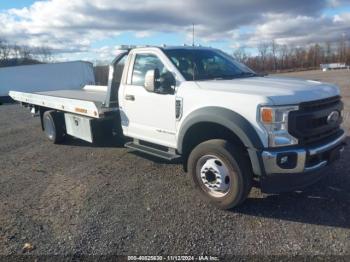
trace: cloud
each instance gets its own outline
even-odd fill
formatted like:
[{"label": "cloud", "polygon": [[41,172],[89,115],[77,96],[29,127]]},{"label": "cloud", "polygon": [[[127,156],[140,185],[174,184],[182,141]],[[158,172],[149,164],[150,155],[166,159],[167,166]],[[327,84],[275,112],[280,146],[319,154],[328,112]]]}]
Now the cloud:
[{"label": "cloud", "polygon": [[328,7],[329,6],[334,8],[338,7],[348,4],[349,4],[348,1],[349,0],[327,0]]},{"label": "cloud", "polygon": [[[245,41],[249,44],[253,44],[262,38],[272,38],[287,42],[321,40],[335,36],[341,31],[349,32],[349,15],[339,15],[333,19],[321,15],[324,9],[330,6],[338,6],[343,4],[343,0],[297,0],[291,1],[269,0],[247,0],[243,1],[221,0],[181,0],[175,1],[153,0],[69,0],[47,0],[45,1],[38,1],[29,7],[18,9],[11,9],[0,13],[0,37],[19,44],[35,46],[48,46],[59,52],[88,52],[91,48],[92,44],[106,38],[116,37],[124,32],[133,32],[136,37],[141,38],[150,36],[158,32],[166,32],[177,33],[186,32],[190,35],[192,22],[196,24],[196,36],[205,41]],[[253,32],[246,33],[239,30],[245,26],[253,27]]]},{"label": "cloud", "polygon": [[141,38],[150,37],[152,34],[152,32],[148,31],[138,31],[140,32],[136,32],[135,35],[137,38]]},{"label": "cloud", "polygon": [[316,43],[335,42],[347,35],[348,39],[350,35],[350,13],[344,13],[346,14],[337,15],[333,17],[319,16],[321,17],[297,16],[298,17],[279,15],[267,15],[267,22],[257,26],[254,32],[240,37],[249,43],[247,44],[253,46],[262,41],[267,41],[276,40],[279,44],[306,45]]}]

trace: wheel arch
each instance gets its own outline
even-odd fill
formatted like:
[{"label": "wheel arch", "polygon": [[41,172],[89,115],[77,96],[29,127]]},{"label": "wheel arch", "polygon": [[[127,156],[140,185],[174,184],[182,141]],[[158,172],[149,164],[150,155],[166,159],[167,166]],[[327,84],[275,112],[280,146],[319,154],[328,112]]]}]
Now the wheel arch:
[{"label": "wheel arch", "polygon": [[257,133],[251,124],[244,117],[237,113],[228,109],[217,107],[204,107],[193,112],[185,118],[179,132],[177,146],[178,152],[184,156],[185,163],[184,166],[186,171],[187,159],[188,155],[193,148],[207,138],[210,139],[220,138],[227,139],[245,149],[249,155],[253,170],[256,175],[261,175],[262,166],[257,152],[263,148],[263,145]]}]

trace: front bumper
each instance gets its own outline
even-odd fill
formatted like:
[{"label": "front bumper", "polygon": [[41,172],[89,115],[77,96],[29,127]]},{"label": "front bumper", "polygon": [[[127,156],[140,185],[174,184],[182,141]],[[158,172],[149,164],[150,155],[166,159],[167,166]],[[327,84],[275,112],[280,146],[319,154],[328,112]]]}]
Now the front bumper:
[{"label": "front bumper", "polygon": [[324,143],[303,148],[302,147],[278,149],[265,150],[261,153],[262,161],[264,166],[265,174],[261,179],[261,183],[262,191],[267,192],[281,192],[288,191],[311,184],[319,179],[323,175],[316,172],[327,166],[338,158],[340,154],[344,149],[346,137],[346,132],[343,130],[342,134],[331,140]]}]

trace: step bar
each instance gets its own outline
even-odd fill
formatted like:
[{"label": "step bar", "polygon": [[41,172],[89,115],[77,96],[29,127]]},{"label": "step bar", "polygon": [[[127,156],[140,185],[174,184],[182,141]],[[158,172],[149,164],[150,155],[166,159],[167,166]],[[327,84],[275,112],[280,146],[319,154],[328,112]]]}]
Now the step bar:
[{"label": "step bar", "polygon": [[155,148],[149,146],[141,145],[138,140],[134,140],[134,142],[129,142],[125,144],[125,147],[151,155],[157,157],[171,161],[180,158],[180,155],[176,154],[174,149],[168,149],[168,151],[165,151]]}]

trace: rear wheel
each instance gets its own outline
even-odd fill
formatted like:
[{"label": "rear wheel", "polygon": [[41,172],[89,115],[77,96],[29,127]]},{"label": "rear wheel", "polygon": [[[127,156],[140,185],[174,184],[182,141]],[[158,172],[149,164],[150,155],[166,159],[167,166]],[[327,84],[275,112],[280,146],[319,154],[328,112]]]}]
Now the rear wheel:
[{"label": "rear wheel", "polygon": [[232,144],[225,140],[216,139],[204,142],[198,145],[190,154],[188,162],[188,170],[191,176],[194,185],[207,200],[222,209],[230,209],[242,203],[247,198],[252,186],[252,172],[247,158],[244,156],[243,151],[240,147],[236,147]]},{"label": "rear wheel", "polygon": [[44,131],[49,140],[56,144],[64,141],[66,135],[64,117],[62,113],[54,111],[46,111],[43,115],[43,120],[42,118],[43,123]]}]

